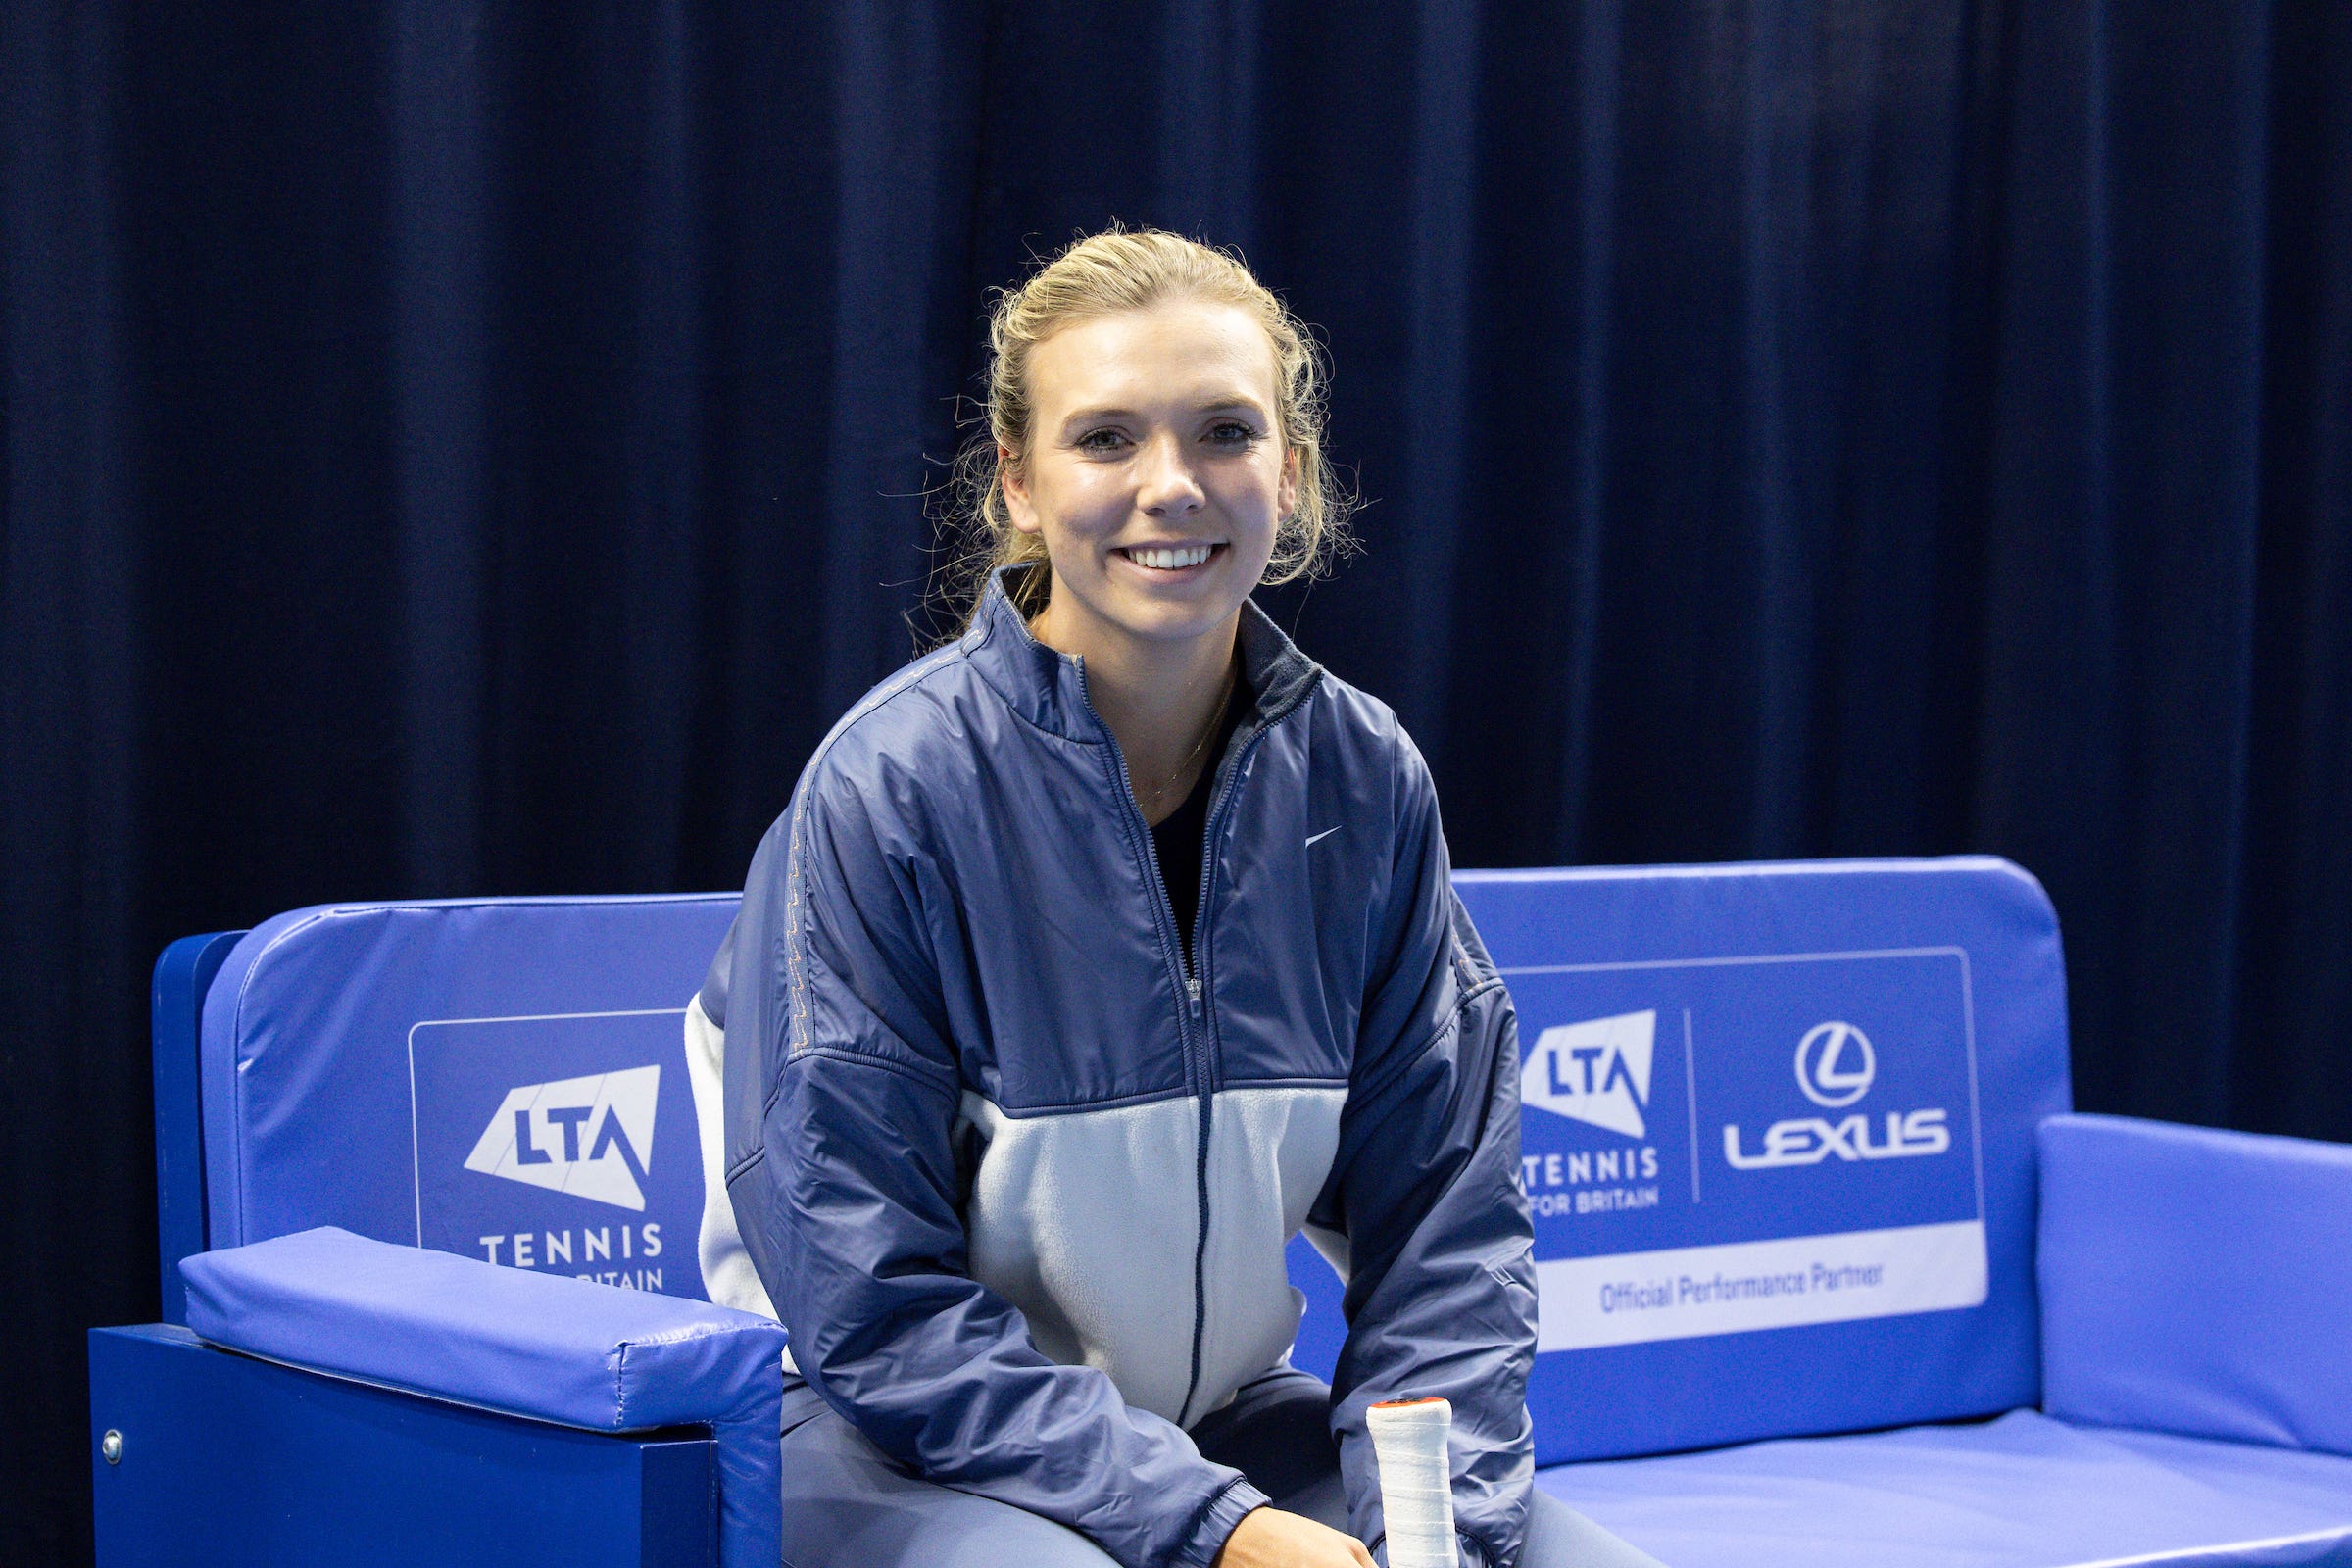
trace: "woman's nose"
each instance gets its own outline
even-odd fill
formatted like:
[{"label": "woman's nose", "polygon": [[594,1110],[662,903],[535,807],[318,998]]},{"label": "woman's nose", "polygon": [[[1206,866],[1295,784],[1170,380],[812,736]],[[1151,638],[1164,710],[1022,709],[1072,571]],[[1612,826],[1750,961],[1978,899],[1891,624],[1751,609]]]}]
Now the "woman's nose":
[{"label": "woman's nose", "polygon": [[1182,515],[1200,510],[1206,500],[1188,460],[1182,442],[1171,434],[1162,433],[1146,442],[1141,453],[1137,504],[1144,512],[1156,516]]}]

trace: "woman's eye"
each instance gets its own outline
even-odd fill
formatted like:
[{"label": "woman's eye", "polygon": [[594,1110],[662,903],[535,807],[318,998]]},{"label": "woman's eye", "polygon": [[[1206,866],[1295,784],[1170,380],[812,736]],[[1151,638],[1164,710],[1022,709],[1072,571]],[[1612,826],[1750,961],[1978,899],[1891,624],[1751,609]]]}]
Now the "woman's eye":
[{"label": "woman's eye", "polygon": [[1231,447],[1245,447],[1255,438],[1255,431],[1250,427],[1238,421],[1224,421],[1213,427],[1210,433],[1211,443]]},{"label": "woman's eye", "polygon": [[1124,434],[1114,429],[1105,428],[1091,431],[1080,438],[1077,444],[1082,450],[1097,452],[1116,451],[1124,442]]}]

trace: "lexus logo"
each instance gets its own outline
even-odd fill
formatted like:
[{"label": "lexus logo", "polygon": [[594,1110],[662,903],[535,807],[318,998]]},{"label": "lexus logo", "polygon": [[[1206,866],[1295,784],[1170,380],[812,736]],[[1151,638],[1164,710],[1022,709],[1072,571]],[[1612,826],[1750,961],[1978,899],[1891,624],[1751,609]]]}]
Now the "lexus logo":
[{"label": "lexus logo", "polygon": [[1796,1080],[1802,1093],[1813,1102],[1826,1108],[1838,1108],[1857,1102],[1870,1090],[1876,1075],[1875,1054],[1867,1036],[1857,1027],[1842,1021],[1826,1021],[1808,1030],[1798,1043],[1794,1063]]}]

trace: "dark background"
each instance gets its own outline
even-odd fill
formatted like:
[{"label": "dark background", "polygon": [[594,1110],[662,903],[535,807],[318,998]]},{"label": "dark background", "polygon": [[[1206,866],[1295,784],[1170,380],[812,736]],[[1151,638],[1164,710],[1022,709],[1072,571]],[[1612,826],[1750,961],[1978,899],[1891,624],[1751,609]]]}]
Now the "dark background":
[{"label": "dark background", "polygon": [[1584,0],[1580,3],[1036,5],[584,3],[14,0],[0,8],[5,489],[0,491],[0,1140],[5,1220],[0,1556],[68,1560],[88,1549],[81,1328],[155,1312],[145,972],[167,939],[329,899],[730,887],[828,720],[910,650],[905,617],[935,560],[921,500],[956,445],[987,288],[1114,214],[1238,245],[1330,341],[1335,447],[1364,494],[1363,554],[1324,586],[1271,596],[1312,654],[1397,706],[1436,766],[1458,864],[1997,851],[2041,876],[2066,922],[2082,1105],[2344,1139],[2352,1128],[2352,6],[2155,0]]}]

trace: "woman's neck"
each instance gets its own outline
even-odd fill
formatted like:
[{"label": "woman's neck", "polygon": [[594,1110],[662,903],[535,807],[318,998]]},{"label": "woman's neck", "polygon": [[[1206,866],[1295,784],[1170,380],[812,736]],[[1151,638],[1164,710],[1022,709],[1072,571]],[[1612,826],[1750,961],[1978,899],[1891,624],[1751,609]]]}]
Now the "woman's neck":
[{"label": "woman's neck", "polygon": [[1239,614],[1202,636],[1178,640],[1139,639],[1086,616],[1055,612],[1070,601],[1058,594],[1031,624],[1032,633],[1045,645],[1085,660],[1088,698],[1117,742],[1148,821],[1154,824],[1180,805],[1203,769],[1212,764],[1209,731],[1218,723],[1233,680]]}]

